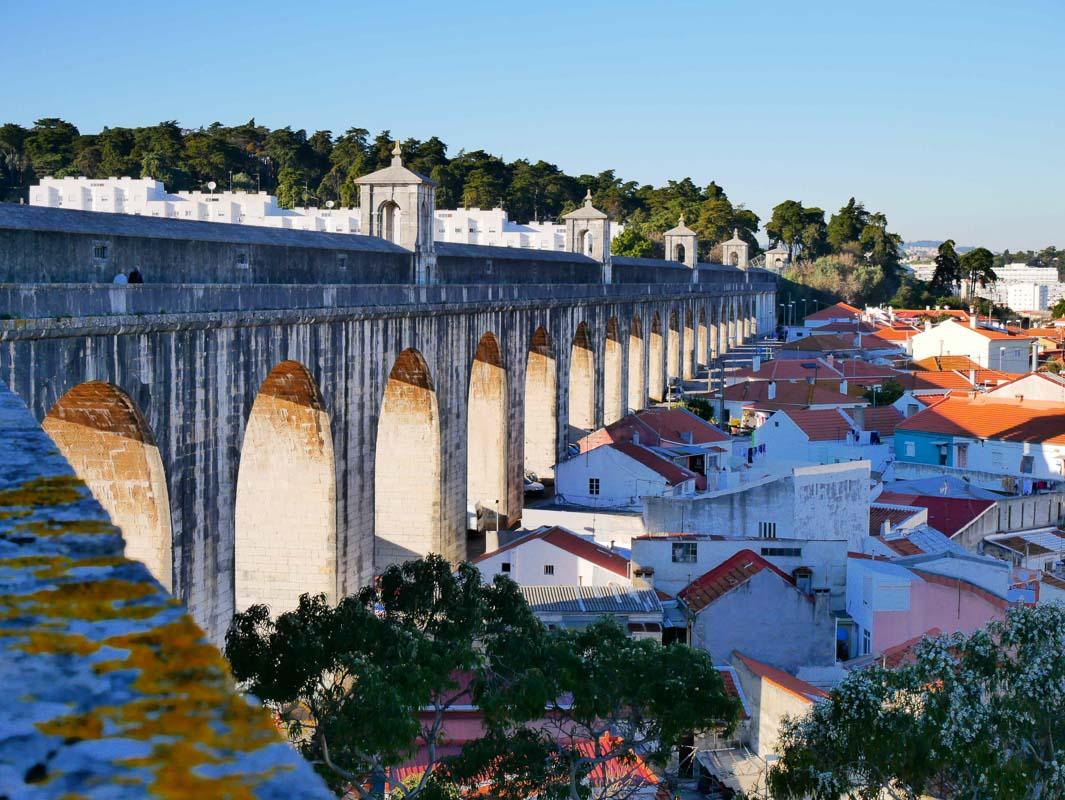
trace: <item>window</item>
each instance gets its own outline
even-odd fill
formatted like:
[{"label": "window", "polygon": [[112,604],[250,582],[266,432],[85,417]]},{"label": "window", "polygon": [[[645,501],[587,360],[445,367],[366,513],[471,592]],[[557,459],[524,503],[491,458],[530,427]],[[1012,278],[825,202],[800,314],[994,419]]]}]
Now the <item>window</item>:
[{"label": "window", "polygon": [[863,629],[863,636],[862,640],[863,654],[868,655],[871,651],[871,632],[867,629]]},{"label": "window", "polygon": [[787,557],[801,557],[802,553],[801,548],[789,547],[764,547],[760,549],[760,554],[764,557],[768,556]]},{"label": "window", "polygon": [[94,241],[92,247],[92,256],[93,262],[97,265],[104,265],[108,263],[110,256],[110,252],[109,243],[105,241]]},{"label": "window", "polygon": [[905,444],[905,455],[912,458],[916,456],[915,442],[911,441],[907,441]]},{"label": "window", "polygon": [[545,564],[543,570],[545,576],[554,576],[554,565],[549,564]]},{"label": "window", "polygon": [[672,563],[695,563],[697,560],[697,544],[694,542],[678,542],[672,544]]},{"label": "window", "polygon": [[776,539],[776,522],[758,522],[758,534],[760,538],[769,539]]},{"label": "window", "polygon": [[245,269],[249,267],[249,257],[247,251],[242,250],[237,252],[236,259],[236,266],[239,268]]},{"label": "window", "polygon": [[347,254],[337,254],[337,265],[338,269],[342,271],[346,271],[347,267]]},{"label": "window", "polygon": [[508,561],[501,564],[501,571],[504,573],[509,573],[511,570],[511,565]]},{"label": "window", "polygon": [[589,478],[588,483],[588,494],[591,496],[598,496],[600,493],[600,478]]},{"label": "window", "polygon": [[1020,472],[1026,474],[1031,474],[1033,471],[1034,461],[1034,457],[1030,455],[1023,455],[1021,459]]}]

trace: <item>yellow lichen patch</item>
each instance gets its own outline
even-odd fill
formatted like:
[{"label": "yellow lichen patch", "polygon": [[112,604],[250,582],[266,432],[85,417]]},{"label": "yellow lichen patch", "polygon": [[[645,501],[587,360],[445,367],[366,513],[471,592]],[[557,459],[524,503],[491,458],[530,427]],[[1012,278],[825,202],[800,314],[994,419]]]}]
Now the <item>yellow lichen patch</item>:
[{"label": "yellow lichen patch", "polygon": [[0,636],[13,636],[27,640],[17,645],[18,649],[30,654],[39,655],[68,655],[87,656],[99,650],[99,644],[81,635],[35,630],[20,631],[16,630],[2,630]]},{"label": "yellow lichen patch", "polygon": [[118,530],[112,525],[103,520],[49,520],[20,523],[13,526],[11,530],[14,533],[30,533],[38,537],[50,537],[73,534],[78,535],[102,535],[115,534]]},{"label": "yellow lichen patch", "polygon": [[4,511],[0,513],[0,521],[28,516],[33,512],[27,509],[17,509],[19,510]]},{"label": "yellow lichen patch", "polygon": [[85,496],[84,485],[74,476],[55,476],[34,479],[14,488],[0,491],[0,507],[32,507],[65,505],[77,502]]},{"label": "yellow lichen patch", "polygon": [[12,619],[27,615],[32,615],[70,619],[144,619],[157,613],[164,605],[158,604],[128,607],[123,604],[153,595],[157,591],[154,585],[114,579],[60,583],[53,590],[43,590],[27,595],[12,595],[0,596],[0,607],[10,609],[0,614],[0,618]]},{"label": "yellow lichen patch", "polygon": [[280,740],[265,711],[249,706],[235,691],[226,664],[189,617],[184,617],[149,631],[107,638],[103,644],[129,653],[125,659],[96,664],[98,673],[128,668],[137,672],[132,687],[140,696],[120,706],[103,706],[81,715],[73,715],[50,722],[48,732],[66,736],[66,731],[92,731],[93,719],[101,735],[105,728],[115,737],[153,742],[150,757],[122,761],[128,766],[148,768],[154,775],[152,790],[164,799],[196,796],[240,798],[252,798],[251,787],[267,776],[215,778],[208,779],[196,774],[197,766],[225,763],[228,753],[251,751]]},{"label": "yellow lichen patch", "polygon": [[47,735],[62,737],[63,739],[92,740],[101,738],[103,734],[103,725],[100,719],[90,715],[79,714],[70,715],[37,724],[38,729]]},{"label": "yellow lichen patch", "polygon": [[14,558],[0,559],[0,569],[26,569],[31,570],[36,578],[42,580],[60,578],[74,568],[94,568],[118,566],[126,562],[121,557],[113,556],[101,556],[75,560],[65,556],[23,556]]}]

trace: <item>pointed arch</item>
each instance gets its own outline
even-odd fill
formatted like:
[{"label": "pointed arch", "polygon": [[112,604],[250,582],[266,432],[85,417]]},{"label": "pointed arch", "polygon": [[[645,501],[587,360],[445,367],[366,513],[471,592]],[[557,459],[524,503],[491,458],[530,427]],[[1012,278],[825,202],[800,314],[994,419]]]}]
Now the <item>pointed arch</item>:
[{"label": "pointed arch", "polygon": [[641,324],[639,317],[634,315],[630,325],[628,357],[628,391],[627,404],[630,411],[640,410],[644,407],[646,400],[646,391],[644,365],[644,343]]},{"label": "pointed arch", "polygon": [[683,337],[681,375],[685,381],[693,378],[693,367],[695,360],[695,327],[692,312],[689,308],[684,315],[685,325],[684,323]]},{"label": "pointed arch", "polygon": [[696,368],[705,367],[709,361],[709,334],[707,320],[706,307],[700,306],[697,320],[696,343]]},{"label": "pointed arch", "polygon": [[538,327],[533,335],[529,347],[526,369],[524,403],[524,464],[526,472],[531,472],[542,478],[553,478],[555,464],[557,460],[557,365],[554,347],[549,335],[543,327]]},{"label": "pointed arch", "polygon": [[239,611],[257,603],[267,604],[274,615],[296,608],[301,593],[324,594],[333,602],[336,594],[336,498],[335,467],[330,425],[319,390],[306,368],[296,361],[282,361],[270,372],[260,387],[249,416],[242,443],[235,502],[234,578],[235,608]]},{"label": "pointed arch", "polygon": [[441,551],[441,474],[440,423],[436,391],[425,358],[416,349],[406,349],[399,354],[389,374],[383,397],[378,424],[375,455],[375,571],[379,574],[387,566]]},{"label": "pointed arch", "polygon": [[669,314],[669,325],[667,347],[667,378],[672,379],[680,376],[680,332],[678,316],[675,310]]},{"label": "pointed arch", "polygon": [[663,376],[664,362],[664,353],[662,327],[659,316],[656,312],[652,318],[649,340],[648,395],[651,400],[662,402],[665,397]]},{"label": "pointed arch", "polygon": [[146,420],[130,397],[119,388],[106,382],[90,381],[76,386],[61,397],[45,416],[42,427],[123,534],[126,557],[143,562],[155,578],[169,590],[173,587],[172,534],[168,493],[163,465],[158,447]]},{"label": "pointed arch", "polygon": [[568,414],[571,440],[586,434],[595,428],[595,359],[592,341],[587,324],[581,321],[572,340],[570,355]]},{"label": "pointed arch", "polygon": [[[507,477],[506,468],[508,463],[507,406],[507,377],[498,340],[491,331],[483,335],[478,342],[470,373],[467,410],[467,439],[466,456],[467,466],[466,495],[467,511],[476,513],[478,519],[495,524],[497,514],[503,526],[509,515],[507,504]],[[479,513],[481,508],[488,513]]]},{"label": "pointed arch", "polygon": [[625,399],[623,395],[622,374],[623,351],[617,318],[612,317],[607,321],[604,351],[604,398],[603,425],[609,425],[624,416],[624,405]]}]

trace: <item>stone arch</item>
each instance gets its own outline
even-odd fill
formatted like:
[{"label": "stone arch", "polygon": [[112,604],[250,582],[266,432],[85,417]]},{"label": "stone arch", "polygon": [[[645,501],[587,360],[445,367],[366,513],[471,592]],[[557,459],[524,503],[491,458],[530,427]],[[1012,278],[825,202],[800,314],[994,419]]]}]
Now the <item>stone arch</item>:
[{"label": "stone arch", "polygon": [[630,327],[628,357],[628,392],[627,403],[630,411],[641,410],[645,406],[646,394],[644,363],[644,343],[641,324],[639,317],[634,315]]},{"label": "stone arch", "polygon": [[236,486],[234,557],[235,608],[239,611],[257,603],[267,604],[275,615],[295,608],[302,593],[325,594],[332,603],[336,595],[336,497],[335,466],[329,419],[316,383],[302,364],[290,360],[279,363],[264,379],[253,404],[244,433]]},{"label": "stone arch", "polygon": [[673,260],[678,262],[685,263],[685,256],[686,252],[683,244],[677,243],[674,248]]},{"label": "stone arch", "polygon": [[402,212],[399,206],[394,200],[386,199],[378,206],[378,228],[381,238],[394,243],[398,243],[399,239],[399,225]]},{"label": "stone arch", "polygon": [[568,403],[569,426],[571,438],[582,436],[595,428],[595,359],[592,341],[587,324],[581,321],[572,340],[570,356]]},{"label": "stone arch", "polygon": [[592,257],[595,251],[595,243],[594,236],[589,229],[584,229],[578,235],[578,252],[587,256]]},{"label": "stone arch", "polygon": [[622,380],[623,349],[617,319],[613,317],[607,321],[604,351],[604,413],[603,424],[608,425],[620,419],[624,414],[624,405],[625,401]]},{"label": "stone arch", "polygon": [[114,385],[97,380],[77,385],[61,397],[46,415],[41,426],[124,535],[126,557],[142,562],[159,582],[169,590],[173,587],[172,533],[168,493],[160,452],[146,420],[129,396]]},{"label": "stone arch", "polygon": [[707,316],[705,307],[700,307],[697,320],[696,341],[696,363],[698,367],[705,366],[708,364],[709,341],[708,331]]},{"label": "stone arch", "polygon": [[534,473],[541,478],[553,478],[557,454],[557,364],[554,347],[549,335],[543,327],[538,327],[534,333],[529,348],[526,369],[524,403],[524,465],[526,471]]},{"label": "stone arch", "polygon": [[667,349],[667,377],[670,379],[680,376],[680,333],[678,317],[676,311],[670,313],[668,322],[669,322]]},{"label": "stone arch", "polygon": [[664,400],[665,396],[663,377],[664,355],[662,328],[659,316],[656,312],[652,318],[649,342],[648,393],[650,399],[660,402]]},{"label": "stone arch", "polygon": [[377,429],[375,460],[375,571],[379,574],[388,565],[407,561],[441,550],[441,478],[440,423],[437,396],[428,367],[421,353],[414,349],[407,349],[399,354],[390,372],[384,392]]},{"label": "stone arch", "polygon": [[685,313],[684,317],[685,321],[683,334],[682,359],[682,364],[681,373],[685,381],[693,378],[693,367],[695,360],[695,325],[692,312],[689,308]]},{"label": "stone arch", "polygon": [[729,264],[733,266],[739,266],[740,255],[736,252],[731,252],[729,259]]},{"label": "stone arch", "polygon": [[491,520],[494,528],[497,514],[502,521],[508,517],[507,500],[507,378],[498,341],[494,333],[488,332],[479,339],[470,373],[467,409],[466,486],[467,512],[476,512],[482,508],[487,513],[477,513],[477,518],[483,521]]}]

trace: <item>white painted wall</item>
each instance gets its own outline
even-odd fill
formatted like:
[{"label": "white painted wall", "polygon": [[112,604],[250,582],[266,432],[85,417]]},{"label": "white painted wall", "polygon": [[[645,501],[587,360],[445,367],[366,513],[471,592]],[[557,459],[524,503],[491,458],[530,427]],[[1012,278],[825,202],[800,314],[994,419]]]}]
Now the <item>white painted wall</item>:
[{"label": "white painted wall", "polygon": [[522,527],[531,530],[546,526],[560,526],[580,534],[589,534],[599,543],[609,546],[612,541],[617,547],[629,548],[634,537],[646,534],[641,513],[606,510],[578,510],[552,507],[534,508],[527,508],[522,511]]},{"label": "white painted wall", "polygon": [[966,325],[953,320],[947,320],[912,337],[912,352],[915,360],[948,355],[966,356],[985,368],[1017,373],[1028,372],[1032,340],[1025,337],[1013,337],[1009,339],[990,339]]},{"label": "white painted wall", "polygon": [[[691,479],[675,486],[670,486],[660,474],[606,444],[557,464],[555,474],[555,491],[565,503],[590,507],[638,509],[642,507],[642,496],[669,496],[691,494],[695,489],[695,480]],[[589,479],[599,479],[599,495],[590,494]]]},{"label": "white painted wall", "polygon": [[[476,564],[484,580],[489,581],[497,574],[505,574],[520,585],[612,585],[631,586],[630,579],[609,571],[541,539],[531,539],[526,542],[485,558]],[[545,566],[553,566],[553,575],[545,574]],[[509,572],[503,569],[503,564],[510,564]]]}]

